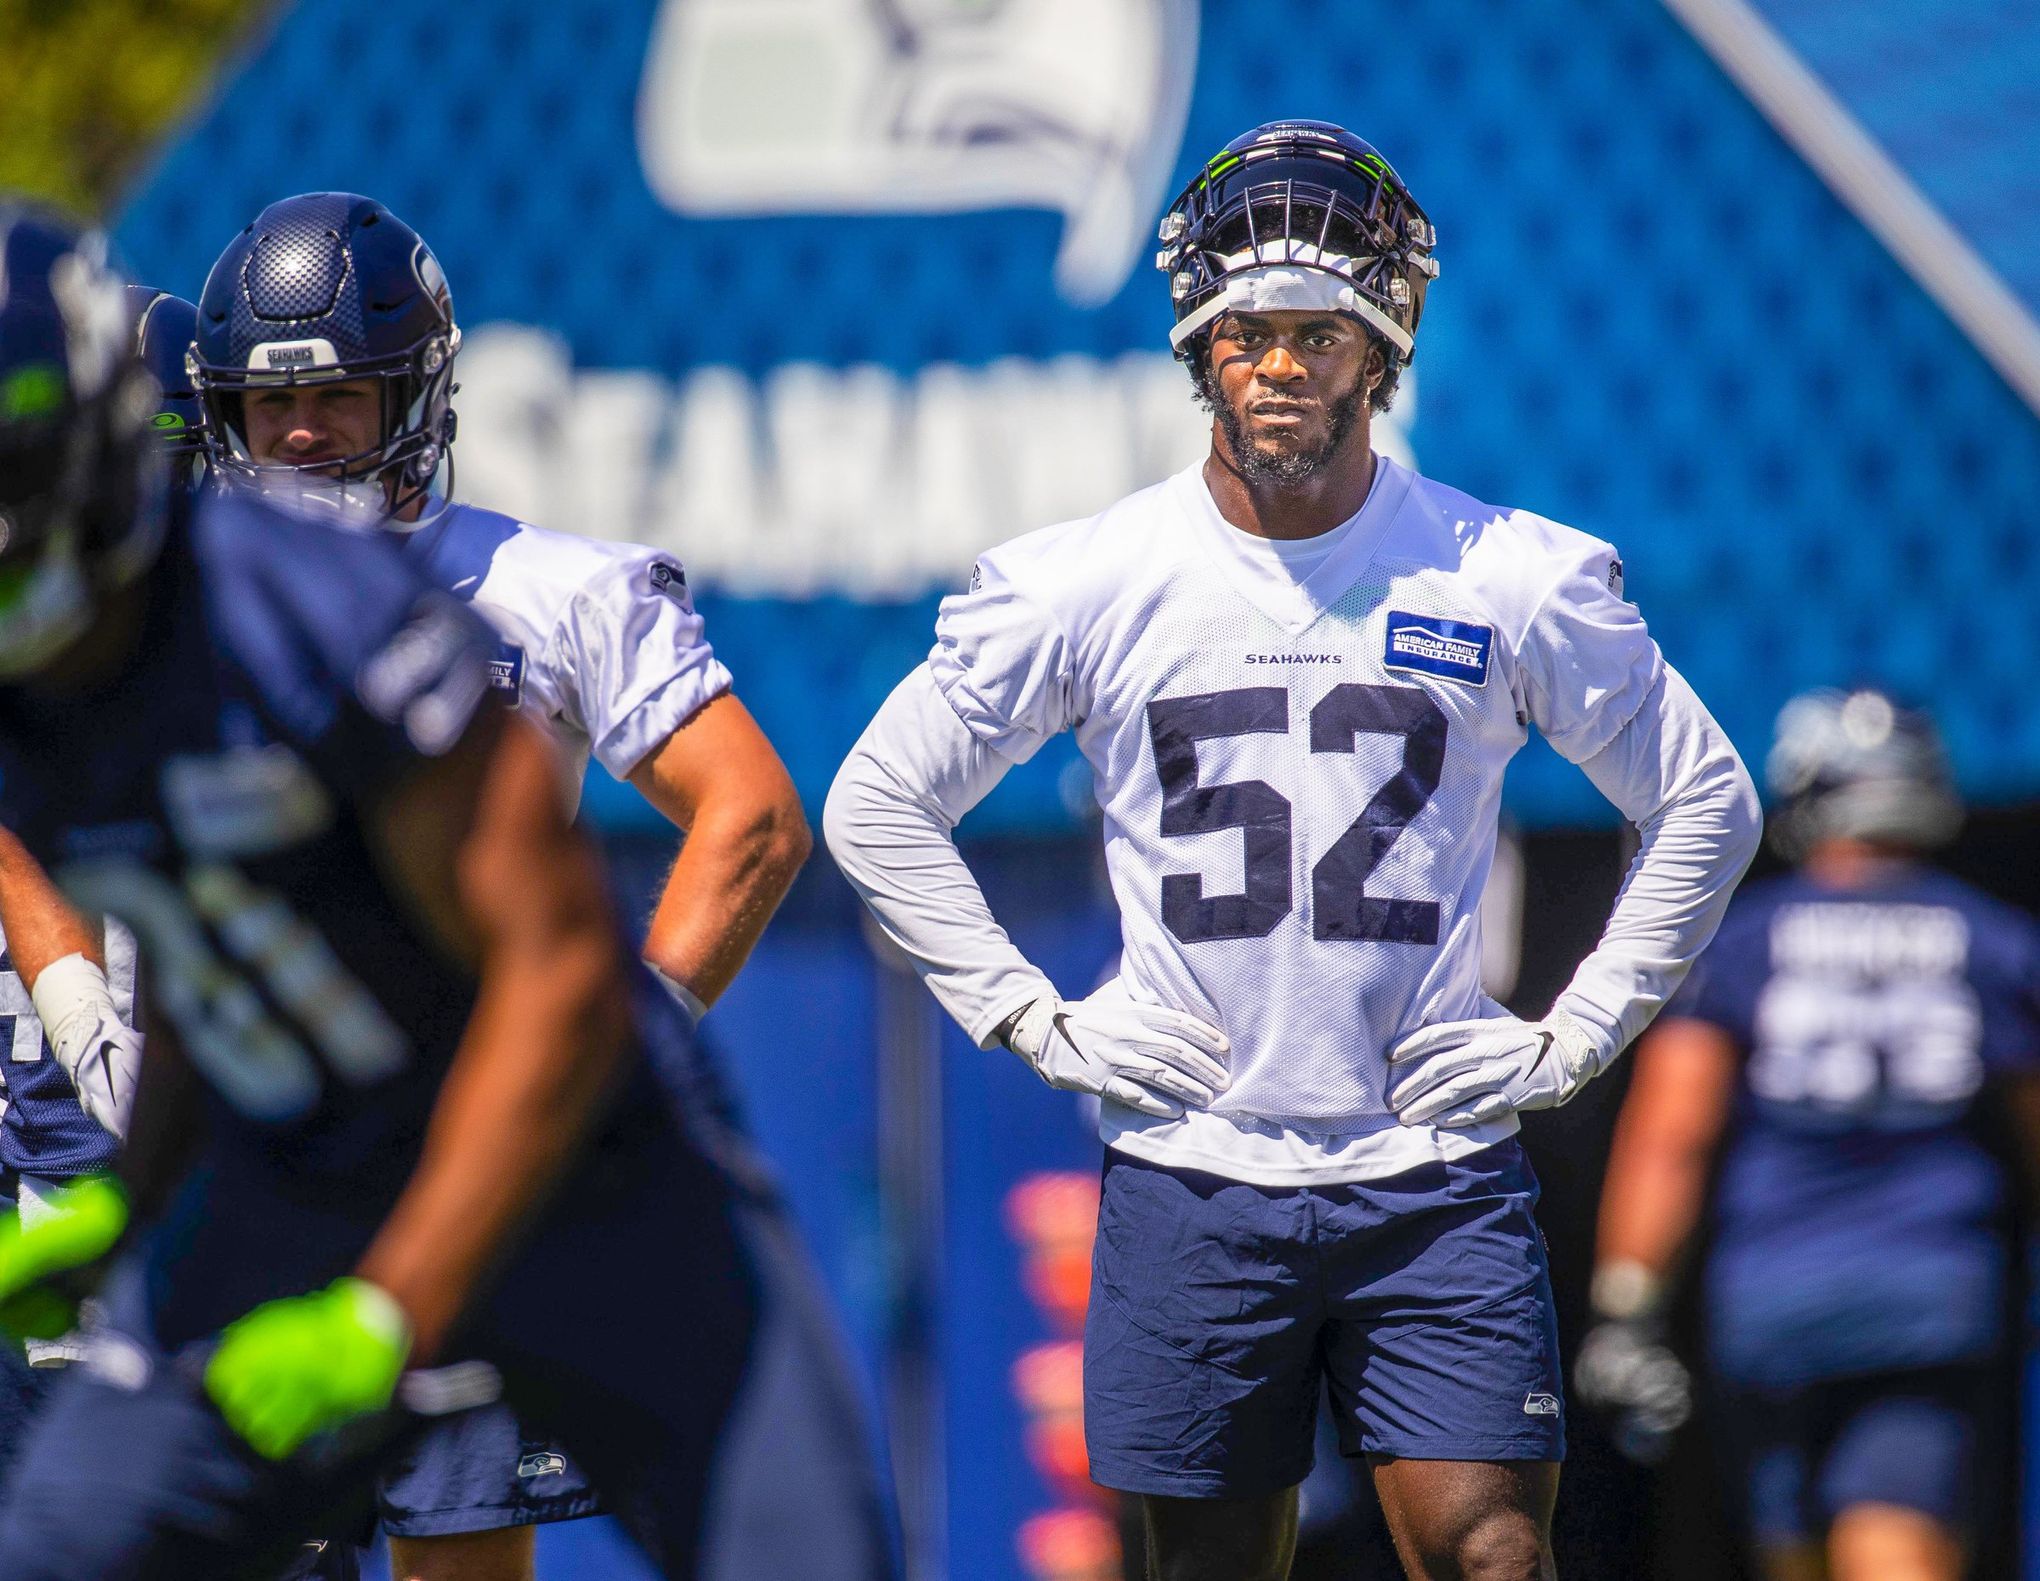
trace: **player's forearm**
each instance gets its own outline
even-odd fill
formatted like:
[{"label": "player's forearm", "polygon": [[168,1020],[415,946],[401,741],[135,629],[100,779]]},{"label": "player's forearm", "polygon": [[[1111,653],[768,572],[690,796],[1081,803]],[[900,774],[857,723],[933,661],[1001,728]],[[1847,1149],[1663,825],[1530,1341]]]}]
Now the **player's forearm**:
[{"label": "player's forearm", "polygon": [[628,1043],[628,1014],[622,955],[606,917],[596,914],[535,929],[489,955],[467,1032],[441,1088],[421,1156],[408,1185],[356,1271],[394,1296],[412,1322],[416,1355],[431,1357],[520,1223],[578,1147],[609,1092]]},{"label": "player's forearm", "polygon": [[32,990],[45,966],[75,953],[103,969],[106,963],[99,929],[72,908],[47,874],[10,831],[0,828],[0,929],[4,931],[9,958],[24,985]]},{"label": "player's forearm", "polygon": [[915,671],[887,700],[838,773],[825,807],[823,831],[833,857],[891,941],[907,955],[938,1001],[981,1046],[990,1046],[999,1025],[1020,1008],[1054,989],[1014,946],[997,923],[952,838],[955,822],[996,784],[1007,766],[967,730],[943,701],[925,669]]},{"label": "player's forearm", "polygon": [[1761,809],[1749,775],[1726,737],[1684,680],[1668,667],[1650,699],[1607,749],[1582,765],[1597,787],[1641,829],[1641,844],[1597,947],[1580,967],[1556,1006],[1601,1035],[1608,1058],[1637,1036],[1676,989],[1719,925],[1736,883],[1757,851],[1761,836]]},{"label": "player's forearm", "polygon": [[1673,1138],[1618,1132],[1604,1188],[1596,1246],[1596,1267],[1630,1262],[1662,1281],[1668,1274],[1697,1227],[1704,1203],[1711,1153],[1706,1148]]},{"label": "player's forearm", "polygon": [[648,929],[644,953],[648,962],[693,993],[704,1005],[714,1003],[739,972],[812,849],[812,835],[789,785],[784,795],[761,799],[734,797],[699,809],[669,876]]},{"label": "player's forearm", "polygon": [[1740,1073],[1736,1047],[1721,1027],[1690,1017],[1675,1017],[1654,1027],[1637,1050],[1634,1077],[1615,1130],[1601,1200],[1596,1248],[1597,1304],[1607,1316],[1628,1316],[1653,1305],[1702,1219],[1713,1160],[1729,1121]]}]

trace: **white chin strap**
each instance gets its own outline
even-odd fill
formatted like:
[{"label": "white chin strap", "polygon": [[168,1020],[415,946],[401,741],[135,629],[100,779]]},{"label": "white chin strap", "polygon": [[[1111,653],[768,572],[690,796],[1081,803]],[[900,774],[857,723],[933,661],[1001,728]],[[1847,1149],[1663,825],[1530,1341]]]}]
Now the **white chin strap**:
[{"label": "white chin strap", "polygon": [[1227,312],[1326,311],[1346,314],[1360,319],[1406,357],[1412,352],[1413,338],[1401,325],[1359,294],[1348,278],[1356,263],[1364,265],[1372,261],[1321,252],[1313,245],[1278,240],[1224,259],[1226,271],[1220,291],[1175,325],[1170,334],[1172,349],[1180,350],[1185,342]]}]

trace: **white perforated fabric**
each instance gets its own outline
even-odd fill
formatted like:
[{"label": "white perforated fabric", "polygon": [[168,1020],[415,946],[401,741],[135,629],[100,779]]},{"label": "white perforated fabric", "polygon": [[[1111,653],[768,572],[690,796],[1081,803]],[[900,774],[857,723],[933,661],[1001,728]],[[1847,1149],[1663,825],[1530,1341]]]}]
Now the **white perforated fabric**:
[{"label": "white perforated fabric", "polygon": [[1225,524],[1194,468],[1093,518],[1016,539],[980,559],[972,591],[944,601],[929,667],[938,690],[976,739],[1017,762],[1059,730],[1072,728],[1094,772],[1131,993],[1214,1021],[1231,1039],[1232,1084],[1208,1112],[1165,1123],[1107,1108],[1106,1138],[1127,1151],[1261,1179],[1293,1152],[1365,1175],[1474,1148],[1508,1133],[1514,1121],[1450,1135],[1396,1125],[1384,1099],[1384,1049],[1416,1026],[1482,1015],[1478,902],[1492,859],[1503,770],[1535,722],[1572,758],[1599,753],[1644,702],[1664,666],[1639,614],[1619,596],[1619,568],[1610,546],[1524,512],[1497,511],[1383,460],[1368,501],[1330,553],[1308,566]]},{"label": "white perforated fabric", "polygon": [[577,788],[591,754],[620,780],[707,702],[731,688],[731,677],[713,651],[677,560],[651,549],[547,531],[477,507],[457,503],[405,543],[429,578],[472,603],[505,639],[494,679],[561,744]]}]

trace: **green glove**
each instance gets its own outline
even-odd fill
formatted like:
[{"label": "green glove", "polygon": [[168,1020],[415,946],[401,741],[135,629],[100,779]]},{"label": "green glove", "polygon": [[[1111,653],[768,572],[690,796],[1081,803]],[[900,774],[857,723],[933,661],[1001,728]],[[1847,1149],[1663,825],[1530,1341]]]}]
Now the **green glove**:
[{"label": "green glove", "polygon": [[92,1281],[71,1276],[100,1260],[117,1244],[127,1225],[128,1209],[123,1189],[109,1176],[87,1176],[51,1194],[41,1214],[25,1226],[18,1209],[0,1216],[0,1328],[19,1338],[54,1339],[70,1331],[77,1323],[79,1301],[89,1292]]},{"label": "green glove", "polygon": [[320,1292],[268,1302],[227,1326],[205,1370],[205,1388],[229,1425],[260,1454],[275,1461],[289,1457],[312,1435],[389,1406],[412,1343],[409,1321],[392,1298],[377,1285],[352,1277],[339,1279]]}]

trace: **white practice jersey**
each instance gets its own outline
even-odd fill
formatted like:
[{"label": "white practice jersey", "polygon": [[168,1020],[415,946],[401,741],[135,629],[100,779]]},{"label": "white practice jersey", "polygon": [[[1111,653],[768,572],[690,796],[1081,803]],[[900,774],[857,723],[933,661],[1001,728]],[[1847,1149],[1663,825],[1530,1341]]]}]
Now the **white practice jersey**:
[{"label": "white practice jersey", "polygon": [[1107,1104],[1104,1136],[1125,1152],[1230,1172],[1265,1143],[1261,1175],[1279,1177],[1292,1138],[1316,1161],[1368,1174],[1481,1148],[1514,1130],[1514,1118],[1455,1132],[1398,1125],[1385,1100],[1386,1049],[1417,1027],[1494,1013],[1482,994],[1479,904],[1494,853],[1504,770],[1533,725],[1567,758],[1581,762],[1604,750],[1660,682],[1665,665],[1637,610],[1623,598],[1620,562],[1610,545],[1526,512],[1497,510],[1382,458],[1362,511],[1335,532],[1295,545],[1260,540],[1225,523],[1195,467],[1090,519],[1023,536],[984,555],[968,592],[944,601],[929,669],[943,697],[972,733],[1009,761],[1024,761],[1055,733],[1072,729],[1094,773],[1111,883],[1122,918],[1126,990],[1215,1022],[1230,1038],[1232,1083],[1207,1111],[1164,1122]]},{"label": "white practice jersey", "polygon": [[705,704],[731,687],[731,676],[712,652],[679,564],[669,556],[641,547],[547,531],[479,507],[455,503],[406,541],[427,577],[473,605],[503,636],[490,678],[513,704],[546,727],[566,753],[577,790],[591,753],[619,781]]}]

